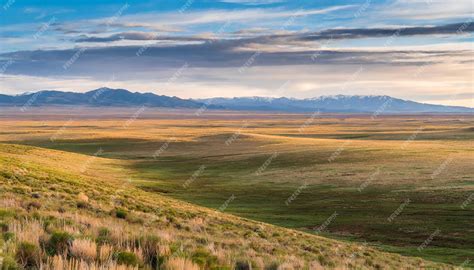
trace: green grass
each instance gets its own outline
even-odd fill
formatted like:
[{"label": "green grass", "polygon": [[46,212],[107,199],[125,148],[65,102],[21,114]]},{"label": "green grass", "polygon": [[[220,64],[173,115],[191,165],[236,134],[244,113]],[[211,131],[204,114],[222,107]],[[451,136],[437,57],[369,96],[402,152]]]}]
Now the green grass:
[{"label": "green grass", "polygon": [[[419,187],[419,183],[399,185],[390,184],[384,185],[373,183],[359,193],[360,182],[349,184],[337,177],[352,177],[359,174],[367,175],[368,170],[354,165],[354,159],[359,164],[374,160],[368,153],[384,152],[377,150],[354,150],[349,149],[337,159],[335,167],[327,168],[327,157],[333,153],[329,150],[314,151],[306,150],[294,152],[282,153],[274,159],[260,177],[254,174],[271,155],[271,151],[264,154],[228,155],[207,155],[193,157],[179,156],[170,156],[153,159],[141,159],[137,157],[130,165],[130,169],[136,172],[132,177],[134,184],[145,190],[164,194],[196,204],[216,209],[220,208],[232,195],[236,197],[228,205],[225,211],[236,215],[285,227],[298,229],[309,232],[324,223],[335,211],[339,216],[327,226],[326,236],[360,242],[366,241],[385,250],[412,256],[420,256],[427,259],[458,265],[474,255],[470,247],[474,246],[474,234],[466,234],[466,229],[474,225],[474,217],[471,213],[472,208],[461,209],[460,204],[472,191],[463,189],[455,190],[450,189],[419,191],[409,191]],[[147,142],[121,141],[112,142],[62,143],[54,146],[69,151],[80,151],[91,154],[99,147],[103,148],[105,157],[130,159],[130,153],[120,156],[124,149],[124,145],[135,150],[140,149]],[[291,178],[298,171],[307,170],[313,166],[312,171],[318,170],[317,166],[322,166],[321,172],[329,176],[333,181],[310,184],[287,206],[285,202],[302,184],[300,177]],[[430,246],[420,252],[415,249],[437,229],[441,229],[442,233],[439,238],[434,239]],[[392,223],[386,220],[408,198],[412,201]],[[202,173],[185,188],[183,186],[202,165],[206,166]],[[473,181],[466,180],[461,184],[472,187]],[[180,151],[186,149],[186,145],[179,145]],[[154,142],[155,148],[161,144]],[[404,174],[400,172],[396,177]]]},{"label": "green grass", "polygon": [[[187,163],[180,159],[173,168],[173,162],[166,162],[166,169],[161,169],[165,164],[157,161],[154,165],[141,164],[135,169],[143,173],[135,177],[142,179],[149,179],[154,176],[160,180],[155,181],[151,180],[136,183],[145,190],[162,193],[197,204],[217,209],[232,195],[236,197],[227,207],[226,211],[237,215],[286,227],[300,229],[311,232],[311,228],[318,227],[336,211],[339,215],[327,228],[329,236],[358,241],[366,241],[376,244],[382,244],[381,248],[392,247],[385,250],[400,252],[406,249],[402,254],[427,258],[433,260],[458,264],[474,255],[470,247],[474,246],[474,234],[467,234],[465,230],[474,224],[474,217],[471,213],[472,208],[461,209],[460,204],[471,192],[462,190],[454,192],[444,190],[427,192],[399,191],[382,186],[368,187],[361,192],[354,188],[336,185],[320,184],[307,186],[288,206],[284,202],[300,187],[291,182],[253,181],[246,177],[255,170],[234,162],[234,166],[219,167],[219,163],[212,165],[186,189],[181,186],[198,166],[195,162]],[[443,231],[439,238],[434,239],[430,246],[421,252],[416,251],[416,247],[422,244],[436,228]],[[408,197],[411,201],[391,223],[387,219]],[[449,251],[450,256],[442,256],[442,250]],[[282,161],[274,166],[282,170]],[[397,187],[402,190],[410,187]],[[417,252],[407,252],[413,249]],[[432,252],[436,248],[439,252]]]}]

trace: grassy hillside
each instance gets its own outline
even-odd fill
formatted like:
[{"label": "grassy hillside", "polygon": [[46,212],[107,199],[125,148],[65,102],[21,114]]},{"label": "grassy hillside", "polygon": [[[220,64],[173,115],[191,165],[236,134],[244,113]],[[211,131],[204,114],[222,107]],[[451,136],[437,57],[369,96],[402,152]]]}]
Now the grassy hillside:
[{"label": "grassy hillside", "polygon": [[422,260],[378,251],[366,246],[341,242],[301,232],[252,221],[189,204],[135,188],[128,180],[132,172],[124,168],[124,161],[24,146],[0,144],[0,203],[1,253],[2,269],[35,268],[52,269],[156,269],[250,269],[250,265],[255,269],[321,269],[326,268],[371,269],[417,269],[421,268],[448,269],[452,267]]}]

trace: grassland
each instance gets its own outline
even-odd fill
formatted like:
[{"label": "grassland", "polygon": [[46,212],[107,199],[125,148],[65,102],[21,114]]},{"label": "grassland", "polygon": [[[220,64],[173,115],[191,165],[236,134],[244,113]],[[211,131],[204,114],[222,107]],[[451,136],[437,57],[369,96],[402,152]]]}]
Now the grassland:
[{"label": "grassland", "polygon": [[7,143],[24,144],[88,155],[90,162],[79,164],[81,176],[103,171],[101,175],[109,175],[105,166],[98,166],[96,159],[114,163],[122,180],[126,179],[143,194],[169,197],[220,210],[250,219],[359,244],[402,254],[455,265],[473,266],[474,227],[473,204],[469,199],[474,191],[473,145],[474,133],[474,118],[470,116],[399,116],[383,117],[331,115],[316,117],[308,115],[216,114],[196,116],[191,113],[161,112],[149,112],[130,122],[133,111],[97,118],[93,113],[81,114],[72,120],[47,111],[24,116],[6,115],[1,122],[5,128],[0,135],[0,140]]}]

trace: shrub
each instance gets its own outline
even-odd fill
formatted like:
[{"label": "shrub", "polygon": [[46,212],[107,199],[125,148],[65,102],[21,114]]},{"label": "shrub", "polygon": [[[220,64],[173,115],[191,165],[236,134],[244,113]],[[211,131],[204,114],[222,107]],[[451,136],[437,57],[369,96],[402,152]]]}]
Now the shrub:
[{"label": "shrub", "polygon": [[17,263],[13,258],[7,256],[3,258],[3,262],[0,266],[2,267],[0,269],[3,270],[20,270],[20,268]]},{"label": "shrub", "polygon": [[159,256],[160,251],[159,250],[160,244],[159,246],[160,240],[157,236],[152,235],[148,235],[140,240],[140,245],[142,248],[145,262],[149,263],[155,270],[161,264]]},{"label": "shrub", "polygon": [[209,253],[207,250],[203,249],[197,249],[193,254],[191,258],[193,262],[194,262],[200,266],[205,269],[211,268],[217,265],[217,261],[218,261],[217,257]]},{"label": "shrub", "polygon": [[31,201],[33,202],[29,202],[26,206],[26,208],[28,211],[36,209],[40,209],[42,205],[40,204],[42,203],[35,201]]},{"label": "shrub", "polygon": [[99,245],[106,244],[110,244],[111,242],[110,236],[110,232],[108,228],[104,227],[100,227],[98,232],[98,236],[96,240]]},{"label": "shrub", "polygon": [[24,268],[28,269],[38,267],[40,263],[40,250],[36,245],[26,242],[22,242],[18,245],[16,253],[16,259],[20,264]]},{"label": "shrub", "polygon": [[76,204],[77,208],[83,209],[87,209],[89,206],[90,205],[86,202],[82,201],[78,201]]},{"label": "shrub", "polygon": [[137,256],[134,253],[125,251],[121,251],[116,254],[116,259],[118,264],[122,264],[126,265],[135,266],[139,264],[139,260]]},{"label": "shrub", "polygon": [[1,224],[0,222],[0,232],[6,232],[10,229],[9,228],[8,224],[2,222]]},{"label": "shrub", "polygon": [[66,232],[54,232],[51,236],[49,240],[46,245],[46,249],[49,255],[67,255],[70,246],[71,246],[74,239],[73,236]]},{"label": "shrub", "polygon": [[0,218],[16,217],[16,213],[12,210],[0,209]]},{"label": "shrub", "polygon": [[335,265],[335,263],[331,260],[332,259],[326,256],[324,256],[320,254],[319,256],[318,254],[318,260],[322,266],[334,267]]},{"label": "shrub", "polygon": [[3,235],[3,237],[4,241],[8,241],[13,239],[15,235],[13,234],[15,233],[9,232],[5,232]]},{"label": "shrub", "polygon": [[269,265],[265,267],[265,270],[278,270],[279,266],[280,265],[276,262],[274,262]]},{"label": "shrub", "polygon": [[250,263],[246,261],[237,261],[235,265],[235,270],[250,270],[251,268]]},{"label": "shrub", "polygon": [[115,216],[118,218],[125,219],[127,216],[127,212],[123,209],[116,209],[115,212]]}]

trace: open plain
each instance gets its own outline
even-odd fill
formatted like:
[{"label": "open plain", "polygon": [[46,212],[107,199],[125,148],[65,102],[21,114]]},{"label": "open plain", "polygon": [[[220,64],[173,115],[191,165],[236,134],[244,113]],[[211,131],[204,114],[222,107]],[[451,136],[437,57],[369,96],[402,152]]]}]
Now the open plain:
[{"label": "open plain", "polygon": [[111,173],[95,164],[102,159],[110,160],[119,178],[136,188],[242,217],[340,240],[354,242],[390,252],[458,266],[472,266],[474,239],[474,166],[474,117],[467,115],[392,115],[292,114],[176,110],[80,108],[73,111],[57,108],[32,108],[24,113],[12,108],[2,111],[1,121],[0,143],[26,145],[87,155],[85,161],[69,164],[84,175],[94,175],[99,183],[102,177],[108,178]]}]

